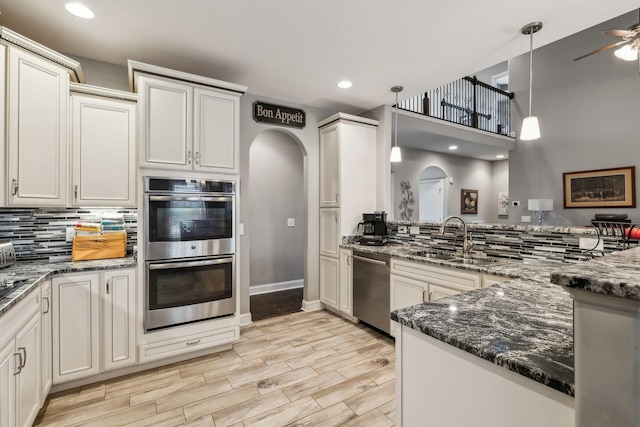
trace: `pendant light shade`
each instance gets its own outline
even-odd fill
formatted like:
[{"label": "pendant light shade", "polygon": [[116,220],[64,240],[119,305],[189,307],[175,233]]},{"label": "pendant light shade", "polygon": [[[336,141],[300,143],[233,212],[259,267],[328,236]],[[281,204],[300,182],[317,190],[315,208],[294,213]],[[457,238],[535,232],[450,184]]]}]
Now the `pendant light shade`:
[{"label": "pendant light shade", "polygon": [[540,138],[540,130],[537,116],[532,116],[532,90],[533,68],[533,34],[539,31],[542,27],[542,22],[533,22],[521,28],[521,33],[530,36],[530,47],[529,70],[529,115],[524,119],[520,135],[520,140],[534,140]]},{"label": "pendant light shade", "polygon": [[403,90],[403,86],[393,86],[391,89],[392,92],[396,94],[395,113],[395,135],[394,144],[391,151],[390,158],[390,162],[401,162],[402,159],[400,147],[398,145],[398,139],[397,135],[398,131],[398,93]]}]

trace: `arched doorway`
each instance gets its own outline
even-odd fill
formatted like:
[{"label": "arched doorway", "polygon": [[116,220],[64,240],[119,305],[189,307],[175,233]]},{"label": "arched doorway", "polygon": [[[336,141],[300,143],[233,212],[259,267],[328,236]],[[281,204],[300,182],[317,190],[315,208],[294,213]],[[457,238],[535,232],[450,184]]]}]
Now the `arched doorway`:
[{"label": "arched doorway", "polygon": [[419,178],[419,220],[427,222],[442,222],[445,216],[446,196],[446,188],[445,183],[447,175],[443,170],[436,166],[429,166],[422,171]]},{"label": "arched doorway", "polygon": [[305,261],[305,234],[306,226],[304,190],[304,155],[302,147],[298,140],[285,132],[270,130],[260,133],[254,140],[250,148],[249,189],[249,227],[251,234],[251,241],[249,251],[249,261],[250,309],[253,320],[299,311],[302,307]]}]

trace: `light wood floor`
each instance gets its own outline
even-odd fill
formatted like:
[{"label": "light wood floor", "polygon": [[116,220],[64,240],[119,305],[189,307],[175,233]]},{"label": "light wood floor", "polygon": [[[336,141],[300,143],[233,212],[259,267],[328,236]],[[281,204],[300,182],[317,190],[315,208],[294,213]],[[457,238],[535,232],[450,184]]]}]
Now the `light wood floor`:
[{"label": "light wood floor", "polygon": [[74,389],[50,396],[35,425],[156,426],[263,426],[267,427],[290,426],[352,426],[375,427],[394,426],[395,412],[395,386],[394,345],[391,339],[363,326],[354,324],[326,311],[303,312],[262,320],[242,329],[241,340],[228,351]]}]

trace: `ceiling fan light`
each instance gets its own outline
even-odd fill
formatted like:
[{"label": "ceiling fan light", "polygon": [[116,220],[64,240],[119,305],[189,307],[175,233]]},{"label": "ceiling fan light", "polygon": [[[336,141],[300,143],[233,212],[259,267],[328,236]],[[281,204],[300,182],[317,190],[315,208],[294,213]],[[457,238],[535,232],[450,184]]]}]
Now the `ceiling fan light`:
[{"label": "ceiling fan light", "polygon": [[638,50],[634,49],[631,45],[626,45],[614,51],[614,55],[619,58],[626,61],[633,61],[638,60]]},{"label": "ceiling fan light", "polygon": [[390,160],[390,162],[401,162],[402,160],[401,152],[400,147],[396,146],[394,146],[391,151]]},{"label": "ceiling fan light", "polygon": [[520,140],[534,140],[540,138],[540,132],[538,120],[537,116],[529,116],[524,119],[520,135]]}]

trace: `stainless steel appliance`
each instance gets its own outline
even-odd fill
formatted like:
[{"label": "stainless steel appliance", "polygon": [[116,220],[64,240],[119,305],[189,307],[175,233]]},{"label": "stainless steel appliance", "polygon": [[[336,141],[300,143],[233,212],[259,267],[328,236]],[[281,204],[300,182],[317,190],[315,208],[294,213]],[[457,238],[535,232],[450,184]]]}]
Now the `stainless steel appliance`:
[{"label": "stainless steel appliance", "polygon": [[145,179],[144,213],[145,217],[145,304],[144,327],[147,332],[159,329],[216,317],[235,314],[236,306],[235,283],[235,195],[233,182],[223,181],[165,178],[149,178]]},{"label": "stainless steel appliance", "polygon": [[360,244],[373,245],[382,245],[386,244],[388,239],[387,236],[386,213],[383,211],[377,211],[373,213],[364,213],[362,221],[358,225],[358,229],[361,234],[359,241]]},{"label": "stainless steel appliance", "polygon": [[0,240],[0,268],[8,267],[16,263],[16,256],[14,248],[12,242],[9,240]]},{"label": "stainless steel appliance", "polygon": [[390,256],[353,251],[353,315],[361,321],[386,333],[390,334]]}]

